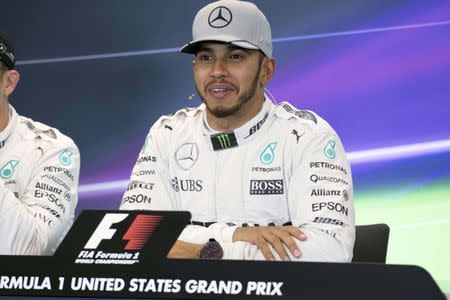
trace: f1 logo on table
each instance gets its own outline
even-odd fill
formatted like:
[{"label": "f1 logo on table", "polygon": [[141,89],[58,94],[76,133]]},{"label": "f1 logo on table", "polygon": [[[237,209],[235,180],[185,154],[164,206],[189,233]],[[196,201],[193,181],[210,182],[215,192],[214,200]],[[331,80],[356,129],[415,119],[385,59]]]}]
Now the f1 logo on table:
[{"label": "f1 logo on table", "polygon": [[142,249],[146,244],[154,231],[159,225],[162,219],[162,216],[139,214],[137,215],[121,239],[127,242],[123,249],[125,252],[116,253],[104,252],[98,249],[102,241],[113,239],[117,232],[112,226],[122,222],[130,215],[127,213],[106,213],[103,218],[85,245],[83,250],[79,254],[74,263],[87,264],[132,264],[138,262],[139,252],[134,252],[130,253],[125,251],[138,251]]}]

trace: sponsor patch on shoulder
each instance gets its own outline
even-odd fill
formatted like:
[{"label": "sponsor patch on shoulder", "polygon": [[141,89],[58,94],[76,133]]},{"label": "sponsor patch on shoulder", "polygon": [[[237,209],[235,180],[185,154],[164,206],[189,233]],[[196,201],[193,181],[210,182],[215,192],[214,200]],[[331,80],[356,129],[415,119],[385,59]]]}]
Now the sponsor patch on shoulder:
[{"label": "sponsor patch on shoulder", "polygon": [[317,118],[310,112],[306,110],[298,110],[293,113],[303,119],[313,121],[316,125],[317,123]]},{"label": "sponsor patch on shoulder", "polygon": [[305,110],[298,110],[285,103],[281,105],[286,111],[297,116],[298,117],[305,120],[309,120],[315,122],[313,123],[317,124],[317,119],[314,115],[314,114],[309,111]]}]

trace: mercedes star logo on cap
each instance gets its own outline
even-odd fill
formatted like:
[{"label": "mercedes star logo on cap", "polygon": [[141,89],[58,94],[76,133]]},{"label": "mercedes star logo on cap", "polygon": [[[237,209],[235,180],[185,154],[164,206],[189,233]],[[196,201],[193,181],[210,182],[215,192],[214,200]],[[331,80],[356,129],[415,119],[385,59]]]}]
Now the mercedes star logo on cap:
[{"label": "mercedes star logo on cap", "polygon": [[232,19],[232,15],[231,11],[227,8],[223,6],[218,6],[220,7],[215,8],[210,14],[208,18],[208,22],[211,27],[217,28],[221,28],[225,27],[230,24]]}]

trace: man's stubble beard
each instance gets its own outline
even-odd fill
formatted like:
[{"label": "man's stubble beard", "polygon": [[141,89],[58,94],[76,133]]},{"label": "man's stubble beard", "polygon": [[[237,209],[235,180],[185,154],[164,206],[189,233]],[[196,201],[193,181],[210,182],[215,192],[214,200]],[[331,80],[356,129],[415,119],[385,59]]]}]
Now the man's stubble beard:
[{"label": "man's stubble beard", "polygon": [[[207,102],[204,95],[199,90],[197,84],[196,87],[197,93],[200,97],[202,101],[206,105],[206,109],[216,118],[225,118],[233,115],[239,111],[244,105],[250,101],[255,94],[258,87],[259,82],[259,78],[262,66],[261,60],[257,71],[248,90],[243,94],[239,96],[235,105],[229,108],[224,107],[220,105],[214,108],[210,107]],[[206,95],[206,90],[205,93]]]}]

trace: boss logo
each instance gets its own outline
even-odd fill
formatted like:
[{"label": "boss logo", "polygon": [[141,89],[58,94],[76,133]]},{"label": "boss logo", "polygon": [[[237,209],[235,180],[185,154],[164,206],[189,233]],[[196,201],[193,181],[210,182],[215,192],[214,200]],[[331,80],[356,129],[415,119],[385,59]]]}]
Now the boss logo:
[{"label": "boss logo", "polygon": [[250,195],[262,195],[279,194],[283,194],[284,192],[283,184],[283,180],[251,180],[250,183]]}]

